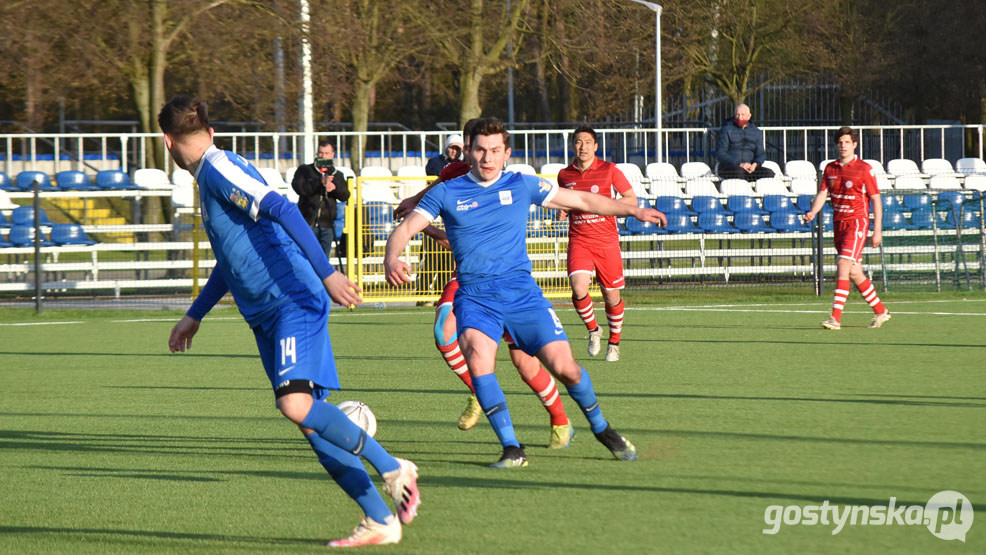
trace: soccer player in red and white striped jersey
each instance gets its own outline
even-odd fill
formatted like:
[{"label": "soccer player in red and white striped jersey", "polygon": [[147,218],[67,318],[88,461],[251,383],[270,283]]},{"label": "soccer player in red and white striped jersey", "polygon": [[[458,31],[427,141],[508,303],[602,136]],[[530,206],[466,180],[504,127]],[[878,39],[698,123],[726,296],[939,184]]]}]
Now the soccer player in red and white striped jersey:
[{"label": "soccer player in red and white striped jersey", "polygon": [[[624,304],[619,293],[624,286],[623,263],[615,217],[578,212],[568,214],[570,219],[567,263],[574,307],[589,331],[588,355],[595,356],[600,352],[600,340],[602,333],[595,319],[589,288],[594,273],[602,292],[609,329],[609,336],[605,361],[619,361],[621,332],[624,316]],[[636,206],[637,199],[630,184],[616,164],[598,159],[595,154],[597,149],[596,133],[590,126],[582,125],[575,129],[572,136],[575,159],[572,164],[559,172],[557,180],[560,187],[599,194],[611,198],[621,195],[620,202]]]},{"label": "soccer player in red and white striped jersey", "polygon": [[858,144],[858,132],[848,127],[842,127],[836,132],[835,140],[838,159],[828,164],[823,173],[821,186],[809,212],[805,216],[805,221],[810,222],[822,209],[827,198],[832,197],[835,245],[838,252],[836,285],[831,317],[820,325],[826,329],[841,330],[841,317],[848,294],[851,280],[874,311],[875,315],[869,327],[878,328],[890,318],[890,313],[881,301],[872,283],[863,272],[860,263],[869,227],[869,208],[872,203],[873,221],[873,231],[870,241],[872,247],[879,247],[882,242],[882,206],[873,168],[854,154]]}]

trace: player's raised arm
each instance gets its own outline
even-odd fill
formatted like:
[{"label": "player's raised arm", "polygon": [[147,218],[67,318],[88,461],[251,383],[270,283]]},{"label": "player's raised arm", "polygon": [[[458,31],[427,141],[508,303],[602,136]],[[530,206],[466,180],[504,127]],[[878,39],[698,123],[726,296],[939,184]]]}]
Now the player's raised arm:
[{"label": "player's raised arm", "polygon": [[410,283],[410,265],[400,260],[399,255],[405,249],[411,238],[424,230],[429,224],[429,220],[419,212],[412,212],[405,218],[403,222],[394,229],[387,241],[384,263],[386,280],[393,286],[398,286],[404,283]]},{"label": "player's raised arm", "polygon": [[632,216],[642,221],[654,223],[663,226],[667,224],[667,218],[663,213],[651,208],[644,208],[628,204],[596,194],[559,188],[557,192],[545,206],[548,208],[564,210],[574,210],[601,215],[618,216]]}]

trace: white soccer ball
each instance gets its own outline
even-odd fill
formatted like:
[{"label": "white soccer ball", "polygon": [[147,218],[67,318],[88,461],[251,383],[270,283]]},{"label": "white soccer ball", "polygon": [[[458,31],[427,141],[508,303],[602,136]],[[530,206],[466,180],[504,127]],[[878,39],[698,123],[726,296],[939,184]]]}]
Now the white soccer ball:
[{"label": "white soccer ball", "polygon": [[377,421],[375,415],[367,405],[360,401],[348,400],[338,403],[338,408],[344,412],[348,417],[351,420],[366,432],[370,437],[374,437],[377,427]]}]

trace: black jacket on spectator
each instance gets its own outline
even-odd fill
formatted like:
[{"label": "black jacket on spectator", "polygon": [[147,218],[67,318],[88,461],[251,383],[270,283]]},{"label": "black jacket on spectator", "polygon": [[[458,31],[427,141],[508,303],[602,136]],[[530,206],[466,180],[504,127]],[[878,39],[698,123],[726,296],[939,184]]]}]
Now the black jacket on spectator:
[{"label": "black jacket on spectator", "polygon": [[722,126],[719,132],[717,143],[717,158],[720,164],[726,164],[737,165],[743,163],[756,163],[761,167],[766,158],[763,143],[764,139],[762,131],[750,122],[745,127],[739,127],[731,117]]},{"label": "black jacket on spectator", "polygon": [[329,168],[327,174],[331,175],[336,188],[333,192],[327,192],[322,184],[322,173],[317,170],[314,164],[307,164],[299,167],[294,175],[291,185],[294,190],[299,196],[298,207],[305,220],[310,226],[331,227],[336,217],[337,207],[337,201],[346,202],[350,196],[345,176],[333,167]]}]

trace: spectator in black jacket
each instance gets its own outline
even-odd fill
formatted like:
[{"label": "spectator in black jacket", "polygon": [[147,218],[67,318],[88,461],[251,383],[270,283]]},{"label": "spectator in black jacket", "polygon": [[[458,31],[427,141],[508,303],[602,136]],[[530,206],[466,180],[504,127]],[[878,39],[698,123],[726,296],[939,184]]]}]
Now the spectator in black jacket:
[{"label": "spectator in black jacket", "polygon": [[463,154],[463,140],[460,134],[451,134],[446,139],[444,153],[429,159],[426,165],[426,174],[430,176],[437,176],[441,174],[441,171],[445,166],[454,161],[461,161]]},{"label": "spectator in black jacket", "polygon": [[741,104],[736,107],[733,118],[726,121],[720,129],[717,144],[718,175],[723,179],[744,179],[751,182],[761,178],[770,178],[775,176],[772,170],[762,167],[766,157],[762,131],[750,122],[751,114],[750,109],[746,104]]},{"label": "spectator in black jacket", "polygon": [[331,257],[331,246],[336,239],[334,229],[334,222],[337,212],[337,202],[346,202],[350,196],[345,176],[334,167],[333,162],[335,151],[334,145],[329,141],[319,142],[315,163],[300,166],[294,175],[291,186],[299,196],[298,206],[301,213],[319,241],[327,257]]}]

